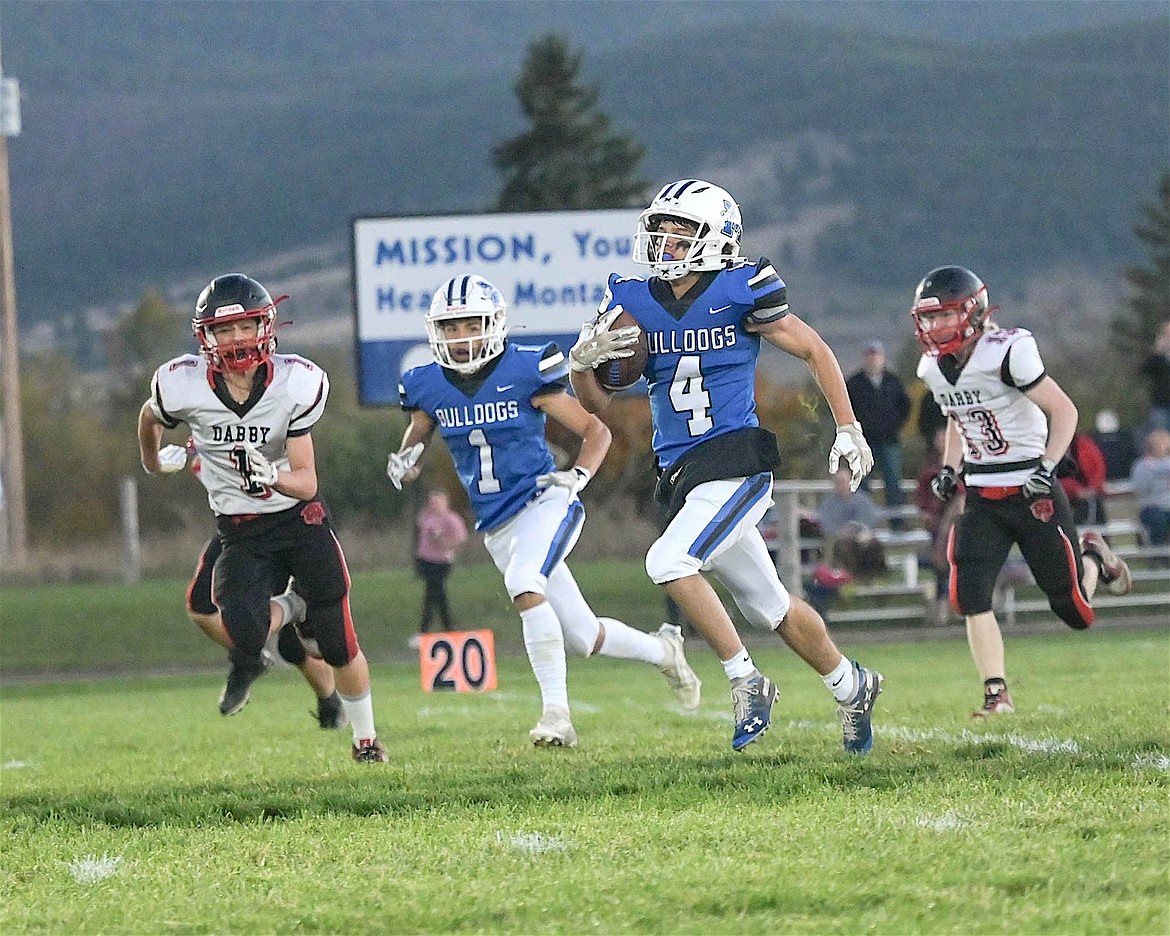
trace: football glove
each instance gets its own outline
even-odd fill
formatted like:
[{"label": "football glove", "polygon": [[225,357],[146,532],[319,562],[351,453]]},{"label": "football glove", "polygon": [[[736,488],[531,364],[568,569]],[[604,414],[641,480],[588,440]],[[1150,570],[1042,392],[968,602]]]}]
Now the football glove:
[{"label": "football glove", "polygon": [[187,452],[184,446],[170,444],[162,448],[158,453],[159,467],[158,474],[170,474],[180,471],[185,467],[187,460]]},{"label": "football glove", "polygon": [[569,353],[569,363],[572,370],[580,372],[596,368],[601,364],[612,360],[634,356],[635,352],[631,346],[637,343],[639,330],[637,326],[626,326],[610,332],[610,327],[624,309],[619,305],[604,314],[595,322],[584,326],[576,343]]},{"label": "football glove", "polygon": [[836,473],[843,458],[851,472],[850,489],[856,491],[864,477],[872,470],[874,463],[872,452],[864,437],[860,423],[855,422],[837,427],[836,437],[828,457],[828,469],[830,474]]},{"label": "football glove", "polygon": [[570,501],[591,481],[592,473],[586,468],[579,466],[575,466],[570,469],[543,474],[537,477],[536,482],[537,487],[543,489],[553,486],[563,487],[569,490]]},{"label": "football glove", "polygon": [[405,476],[417,463],[424,449],[424,443],[419,442],[409,448],[402,451],[390,454],[387,467],[387,475],[396,488],[401,491]]},{"label": "football glove", "polygon": [[1030,500],[1051,497],[1053,492],[1055,463],[1048,459],[1042,458],[1039,464],[1025,481],[1022,487],[1024,495]]},{"label": "football glove", "polygon": [[936,498],[945,503],[950,501],[957,494],[959,480],[957,472],[950,466],[943,466],[930,482],[931,491]]},{"label": "football glove", "polygon": [[255,484],[270,488],[277,484],[278,469],[251,443],[245,443],[243,447],[247,458],[246,479],[250,485]]}]

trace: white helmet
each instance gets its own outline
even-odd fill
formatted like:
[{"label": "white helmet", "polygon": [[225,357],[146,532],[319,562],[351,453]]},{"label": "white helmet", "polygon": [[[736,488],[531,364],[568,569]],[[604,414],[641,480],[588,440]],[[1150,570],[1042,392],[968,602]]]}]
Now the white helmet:
[{"label": "white helmet", "polygon": [[[633,249],[633,260],[637,263],[651,266],[662,279],[673,280],[692,272],[724,269],[729,259],[739,255],[742,224],[740,209],[727,191],[710,183],[693,179],[674,182],[664,187],[640,216]],[[659,225],[665,219],[676,219],[698,226],[694,237],[677,237],[681,241],[690,243],[684,255],[678,258],[664,253],[663,248],[668,235],[658,232]]]},{"label": "white helmet", "polygon": [[[506,316],[507,306],[502,295],[490,282],[478,275],[462,275],[448,280],[434,292],[429,310],[425,318],[430,347],[437,362],[444,367],[465,375],[478,371],[489,361],[502,353],[506,331]],[[478,350],[472,349],[467,361],[458,361],[451,356],[452,346],[472,346],[467,338],[449,339],[443,335],[442,322],[462,318],[479,318],[482,324],[483,337]]]}]

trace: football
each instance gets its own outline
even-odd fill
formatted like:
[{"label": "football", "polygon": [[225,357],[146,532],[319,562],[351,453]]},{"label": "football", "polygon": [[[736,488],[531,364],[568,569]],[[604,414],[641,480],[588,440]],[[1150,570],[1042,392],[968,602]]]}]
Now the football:
[{"label": "football", "polygon": [[615,319],[611,327],[612,331],[628,326],[638,327],[638,340],[632,347],[635,353],[631,356],[604,362],[596,367],[595,372],[598,382],[606,389],[612,391],[624,390],[634,385],[643,376],[648,356],[648,346],[646,333],[631,313],[624,311]]}]

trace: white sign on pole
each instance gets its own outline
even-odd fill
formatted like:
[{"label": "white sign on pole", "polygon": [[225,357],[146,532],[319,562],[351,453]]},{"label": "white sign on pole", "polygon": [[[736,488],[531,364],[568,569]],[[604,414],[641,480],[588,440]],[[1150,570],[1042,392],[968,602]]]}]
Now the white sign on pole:
[{"label": "white sign on pole", "polygon": [[359,398],[364,405],[397,403],[399,375],[409,368],[432,360],[423,323],[433,291],[450,277],[466,274],[481,274],[501,291],[508,303],[509,337],[524,344],[557,341],[566,352],[577,336],[583,323],[593,318],[603,298],[609,274],[644,275],[647,271],[630,260],[638,209],[593,210],[408,218],[359,218],[353,224],[354,272],[357,323]]}]

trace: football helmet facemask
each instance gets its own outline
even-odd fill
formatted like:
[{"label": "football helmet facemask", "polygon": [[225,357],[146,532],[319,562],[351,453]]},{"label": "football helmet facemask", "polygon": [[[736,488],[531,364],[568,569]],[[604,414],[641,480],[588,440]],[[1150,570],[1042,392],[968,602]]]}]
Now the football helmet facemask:
[{"label": "football helmet facemask", "polygon": [[[507,306],[502,295],[490,282],[478,275],[462,275],[448,280],[435,291],[425,320],[430,347],[435,360],[443,367],[464,375],[475,373],[488,362],[502,353],[507,327],[506,318]],[[443,323],[457,319],[478,319],[482,326],[482,337],[449,337],[444,334]],[[456,354],[464,349],[468,352],[467,360],[461,360]]]},{"label": "football helmet facemask", "polygon": [[[944,266],[932,270],[916,287],[911,310],[917,339],[928,355],[937,356],[953,353],[980,335],[986,326],[993,307],[989,306],[987,287],[973,272],[961,266]],[[937,320],[954,312],[954,321],[945,325]]]},{"label": "football helmet facemask", "polygon": [[[269,360],[276,347],[276,305],[289,297],[280,295],[275,301],[259,282],[243,274],[233,273],[214,278],[197,298],[192,327],[202,352],[213,370],[242,372]],[[218,340],[211,329],[218,324],[248,319],[257,319],[257,333],[254,338],[239,340]]]},{"label": "football helmet facemask", "polygon": [[[665,186],[655,197],[639,218],[633,249],[634,262],[652,267],[658,276],[665,280],[674,280],[692,272],[722,270],[730,259],[738,256],[742,234],[741,210],[727,191],[711,183],[693,179],[678,181]],[[676,235],[659,231],[660,224],[667,219],[672,219],[694,226],[696,230],[694,236]],[[685,248],[678,257],[678,248],[669,253],[664,250],[667,239],[680,242]]]}]

